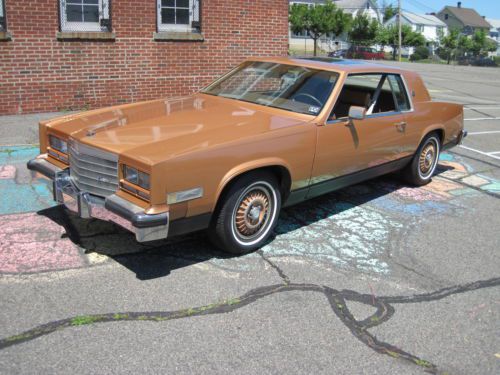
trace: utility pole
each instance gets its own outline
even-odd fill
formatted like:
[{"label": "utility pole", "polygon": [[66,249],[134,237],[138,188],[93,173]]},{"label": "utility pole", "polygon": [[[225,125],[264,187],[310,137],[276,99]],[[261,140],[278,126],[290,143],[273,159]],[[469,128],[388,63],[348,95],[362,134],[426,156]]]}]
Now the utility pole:
[{"label": "utility pole", "polygon": [[402,56],[402,32],[401,13],[401,0],[398,0],[398,59],[400,63],[402,59],[401,54]]}]

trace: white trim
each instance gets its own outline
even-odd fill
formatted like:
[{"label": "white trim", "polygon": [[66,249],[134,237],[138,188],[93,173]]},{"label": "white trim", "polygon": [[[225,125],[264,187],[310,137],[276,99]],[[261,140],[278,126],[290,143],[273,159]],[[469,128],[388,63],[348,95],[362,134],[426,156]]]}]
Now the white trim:
[{"label": "white trim", "polygon": [[[166,24],[162,23],[162,8],[173,8],[171,7],[162,7],[162,0],[157,0],[157,23],[158,31],[190,32],[194,31],[191,25],[195,18],[195,5],[199,7],[199,1],[195,0],[189,0],[188,8],[189,14],[189,20],[188,24]],[[184,7],[179,7],[175,6],[174,9],[178,8],[187,9]]]}]

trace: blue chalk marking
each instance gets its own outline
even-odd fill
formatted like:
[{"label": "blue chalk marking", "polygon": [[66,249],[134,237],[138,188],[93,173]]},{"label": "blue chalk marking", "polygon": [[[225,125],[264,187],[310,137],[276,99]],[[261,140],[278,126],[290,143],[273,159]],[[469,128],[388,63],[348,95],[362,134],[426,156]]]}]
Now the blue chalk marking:
[{"label": "blue chalk marking", "polygon": [[439,159],[439,160],[444,161],[452,161],[454,160],[454,156],[452,154],[446,153],[441,153]]},{"label": "blue chalk marking", "polygon": [[[28,183],[17,183],[15,179],[4,179],[0,180],[0,191],[2,198],[0,201],[0,215],[30,212],[35,212],[55,205],[50,187],[51,182],[41,178],[33,178]],[[16,174],[22,171],[27,174],[26,167],[27,161],[35,157],[39,154],[39,150],[38,146],[0,146],[0,165],[12,165],[16,167]]]},{"label": "blue chalk marking", "polygon": [[28,146],[0,146],[0,165],[11,164],[25,163],[29,160],[35,157],[39,154],[39,147],[27,145]]}]

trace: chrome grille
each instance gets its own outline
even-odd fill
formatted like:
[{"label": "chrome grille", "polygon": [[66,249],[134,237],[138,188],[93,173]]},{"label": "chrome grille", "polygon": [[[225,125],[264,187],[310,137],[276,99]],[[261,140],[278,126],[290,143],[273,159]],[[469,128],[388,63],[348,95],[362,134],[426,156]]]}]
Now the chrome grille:
[{"label": "chrome grille", "polygon": [[114,193],[118,190],[118,155],[97,149],[71,140],[68,145],[69,152],[70,174],[73,183],[81,190],[96,195],[106,197]]}]

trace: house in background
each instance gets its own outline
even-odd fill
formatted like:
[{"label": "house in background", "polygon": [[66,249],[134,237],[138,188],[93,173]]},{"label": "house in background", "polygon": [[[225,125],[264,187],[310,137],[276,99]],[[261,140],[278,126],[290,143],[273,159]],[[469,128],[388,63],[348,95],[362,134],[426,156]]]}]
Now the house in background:
[{"label": "house in background", "polygon": [[471,8],[463,8],[461,2],[457,2],[457,7],[447,6],[435,15],[447,25],[449,29],[459,29],[464,35],[472,35],[477,30],[483,30],[487,33],[489,33],[491,26],[486,20],[477,13],[477,11]]},{"label": "house in background", "polygon": [[[446,33],[447,25],[437,17],[433,15],[422,15],[409,12],[403,10],[401,18],[401,22],[403,25],[407,25],[411,26],[412,30],[421,33],[425,37],[427,41],[431,43],[435,43],[439,41],[439,38],[442,33]],[[398,17],[399,16],[395,15],[384,24],[387,25],[398,25]]]},{"label": "house in background", "polygon": [[[424,15],[416,14],[411,12],[403,11],[401,17],[401,23],[404,25],[409,25],[413,31],[420,33],[424,36],[431,53],[434,54],[434,50],[439,42],[440,35],[441,35],[447,32],[447,25],[434,15]],[[387,26],[398,26],[398,15],[395,15],[384,24]]]},{"label": "house in background", "polygon": [[497,43],[497,47],[496,56],[500,56],[500,19],[491,19],[487,18],[486,20],[492,27],[490,30],[489,34],[490,38],[496,41]]},{"label": "house in background", "polygon": [[[365,14],[368,18],[373,19],[380,23],[383,21],[383,15],[375,0],[331,0],[335,5],[346,13],[354,17],[360,14]],[[326,51],[330,51],[344,48],[348,48],[347,35],[335,37],[326,34],[319,42],[319,47]],[[313,41],[306,32],[297,34],[290,32],[290,47],[294,49],[313,51]],[[312,6],[317,4],[321,5],[325,4],[325,0],[289,0],[289,4],[306,4]]]}]

